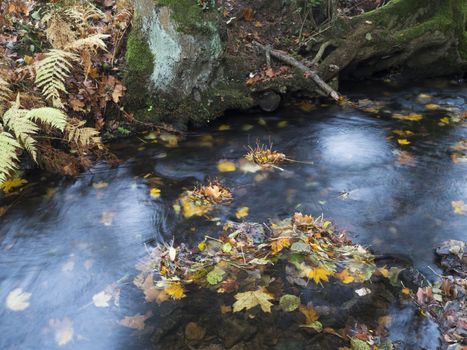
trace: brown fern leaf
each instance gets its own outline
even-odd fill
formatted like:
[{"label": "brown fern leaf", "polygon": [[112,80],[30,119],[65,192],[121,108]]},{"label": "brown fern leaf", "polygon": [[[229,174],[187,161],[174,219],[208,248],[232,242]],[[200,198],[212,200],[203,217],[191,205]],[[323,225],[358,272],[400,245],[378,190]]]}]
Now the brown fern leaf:
[{"label": "brown fern leaf", "polygon": [[64,16],[62,16],[60,12],[56,12],[46,17],[42,20],[47,24],[46,34],[47,38],[51,44],[55,49],[62,49],[66,47],[71,42],[77,40],[76,32],[72,30],[70,23],[64,20]]},{"label": "brown fern leaf", "polygon": [[68,124],[66,128],[66,137],[69,143],[74,144],[77,148],[82,149],[86,149],[94,147],[102,148],[102,142],[99,136],[99,131],[94,128],[90,127],[84,127],[86,121],[80,121],[74,120]]}]

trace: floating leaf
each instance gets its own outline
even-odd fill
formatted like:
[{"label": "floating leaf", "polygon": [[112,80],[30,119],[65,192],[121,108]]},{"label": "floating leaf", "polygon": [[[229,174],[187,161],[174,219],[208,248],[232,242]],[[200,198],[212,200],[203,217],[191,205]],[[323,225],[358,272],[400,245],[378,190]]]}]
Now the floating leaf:
[{"label": "floating leaf", "polygon": [[404,295],[409,295],[411,294],[411,290],[408,288],[402,288],[401,293]]},{"label": "floating leaf", "polygon": [[107,187],[108,187],[109,184],[107,182],[101,181],[99,182],[93,183],[92,185],[94,189],[103,189]]},{"label": "floating leaf", "polygon": [[319,319],[319,316],[316,311],[311,304],[308,306],[302,305],[299,307],[299,311],[304,315],[306,320],[305,325],[309,325],[314,323],[315,322]]},{"label": "floating leaf", "polygon": [[8,193],[13,189],[21,187],[28,182],[27,180],[20,178],[14,178],[10,180],[8,180],[0,184],[0,188],[2,189],[4,193]]},{"label": "floating leaf", "polygon": [[392,117],[395,119],[410,121],[419,121],[423,119],[423,117],[421,114],[411,113],[413,114],[406,115],[398,114],[394,114]]},{"label": "floating leaf", "polygon": [[56,342],[59,346],[63,346],[69,343],[73,338],[74,332],[71,320],[65,317],[63,320],[55,319],[49,320],[49,325],[54,331],[54,337]]},{"label": "floating leaf", "polygon": [[95,306],[101,308],[105,308],[110,306],[108,302],[112,299],[112,294],[106,291],[102,291],[102,292],[95,294],[92,299]]},{"label": "floating leaf", "polygon": [[467,204],[465,204],[463,200],[458,200],[460,201],[452,201],[451,204],[455,214],[463,215],[467,215]]},{"label": "floating leaf", "polygon": [[224,160],[220,160],[222,161],[219,161],[217,167],[220,172],[232,172],[236,171],[236,164],[233,162]]},{"label": "floating leaf", "polygon": [[114,213],[109,211],[104,211],[102,214],[101,219],[101,223],[106,226],[111,226],[113,221],[114,215]]},{"label": "floating leaf", "polygon": [[425,107],[427,110],[436,110],[440,109],[440,106],[436,104],[432,103],[428,104],[426,104]]},{"label": "floating leaf", "polygon": [[288,124],[289,123],[285,120],[281,121],[280,120],[277,124],[277,127],[280,128],[285,128]]},{"label": "floating leaf", "polygon": [[164,144],[168,147],[169,147],[173,148],[178,146],[178,138],[176,135],[168,133],[163,133],[160,135],[160,139],[166,143]]},{"label": "floating leaf", "polygon": [[397,142],[401,145],[409,145],[411,142],[406,139],[398,139]]},{"label": "floating leaf", "polygon": [[287,312],[291,312],[297,309],[300,305],[300,298],[294,295],[288,294],[281,296],[279,303],[283,311]]},{"label": "floating leaf", "polygon": [[362,288],[355,290],[355,293],[361,297],[367,295],[371,293],[371,290],[367,288]]},{"label": "floating leaf", "polygon": [[248,310],[256,306],[260,306],[263,312],[271,313],[271,307],[273,304],[269,301],[275,299],[272,295],[262,289],[258,289],[260,290],[238,293],[234,296],[236,301],[233,305],[233,312],[238,312],[244,310],[242,309]]},{"label": "floating leaf", "polygon": [[28,308],[30,304],[29,300],[32,294],[24,291],[23,292],[22,288],[16,288],[9,293],[6,299],[6,307],[11,310],[14,311],[23,311]]},{"label": "floating leaf", "polygon": [[206,275],[206,279],[210,285],[216,285],[221,282],[222,282],[225,271],[217,267],[216,267]]},{"label": "floating leaf", "polygon": [[157,188],[151,188],[150,190],[150,194],[151,198],[156,199],[160,197],[161,195],[161,190]]},{"label": "floating leaf", "polygon": [[444,117],[440,119],[440,122],[444,124],[449,124],[450,122],[450,121],[449,117]]},{"label": "floating leaf", "polygon": [[240,219],[244,217],[248,216],[249,212],[249,208],[247,207],[242,207],[237,210],[235,215],[237,219]]},{"label": "floating leaf", "polygon": [[230,125],[226,124],[221,124],[218,128],[219,131],[226,131],[231,129]]}]

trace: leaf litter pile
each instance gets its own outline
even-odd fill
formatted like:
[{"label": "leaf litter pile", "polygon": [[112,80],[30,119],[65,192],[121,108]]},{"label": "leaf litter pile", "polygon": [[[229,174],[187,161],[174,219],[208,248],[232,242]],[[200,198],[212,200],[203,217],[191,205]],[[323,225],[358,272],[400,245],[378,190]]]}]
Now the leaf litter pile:
[{"label": "leaf litter pile", "polygon": [[[351,288],[353,296],[351,304],[372,296],[374,287],[383,280],[391,288],[391,283],[401,298],[409,299],[409,294],[399,293],[403,285],[398,279],[401,268],[376,267],[374,256],[365,248],[348,240],[345,234],[336,230],[332,223],[321,216],[316,218],[296,212],[291,218],[268,224],[227,222],[218,237],[206,236],[193,250],[184,244],[177,246],[165,244],[154,247],[149,254],[138,266],[140,272],[133,283],[144,291],[146,301],[161,303],[171,299],[177,301],[196,294],[209,293],[219,295],[220,308],[218,314],[224,316],[231,313],[240,315],[245,312],[249,318],[257,318],[266,323],[280,315],[294,315],[294,325],[306,332],[331,335],[344,347],[349,345],[356,349],[392,348],[385,323],[387,319],[382,319],[370,327],[358,322],[342,325],[341,329],[334,329],[335,323],[326,318],[326,309],[303,298],[303,290],[310,288],[319,294],[331,292],[330,288]],[[196,301],[188,297],[190,305]]]}]

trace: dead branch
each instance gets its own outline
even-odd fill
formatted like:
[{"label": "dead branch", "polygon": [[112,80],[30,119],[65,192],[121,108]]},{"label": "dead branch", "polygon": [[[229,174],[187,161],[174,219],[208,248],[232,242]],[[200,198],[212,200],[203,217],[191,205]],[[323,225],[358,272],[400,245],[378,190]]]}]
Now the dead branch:
[{"label": "dead branch", "polygon": [[340,99],[340,95],[331,87],[324,81],[320,78],[316,71],[312,70],[294,58],[289,55],[277,50],[272,49],[257,42],[253,40],[253,44],[266,52],[269,52],[270,55],[292,66],[297,68],[302,71],[313,80],[316,84],[326,95],[332,98],[337,101]]}]

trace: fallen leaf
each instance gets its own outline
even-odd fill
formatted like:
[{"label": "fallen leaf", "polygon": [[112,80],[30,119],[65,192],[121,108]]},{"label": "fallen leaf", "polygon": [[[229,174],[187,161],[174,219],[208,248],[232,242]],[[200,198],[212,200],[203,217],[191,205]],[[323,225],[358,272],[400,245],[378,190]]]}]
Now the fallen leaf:
[{"label": "fallen leaf", "polygon": [[92,184],[93,188],[98,189],[103,189],[107,187],[108,187],[108,183],[103,181],[99,181],[101,182],[94,183]]},{"label": "fallen leaf", "polygon": [[235,213],[237,219],[240,219],[244,217],[248,216],[249,212],[249,208],[247,207],[241,207],[236,211],[236,215]]},{"label": "fallen leaf", "polygon": [[252,22],[254,20],[254,16],[255,12],[253,8],[249,7],[247,7],[242,9],[242,16],[244,20],[248,22]]},{"label": "fallen leaf", "polygon": [[354,277],[351,275],[349,273],[348,269],[345,269],[340,272],[335,274],[334,276],[339,279],[339,280],[345,284],[348,284],[353,282],[354,281]]},{"label": "fallen leaf", "polygon": [[74,333],[71,320],[65,317],[63,320],[55,319],[49,320],[49,325],[54,331],[55,335],[54,337],[56,342],[59,346],[63,346],[69,343],[73,339]]},{"label": "fallen leaf", "polygon": [[291,244],[290,241],[291,240],[287,237],[281,237],[277,239],[276,239],[271,242],[271,249],[273,254],[276,254],[285,248],[289,248]]},{"label": "fallen leaf", "polygon": [[156,287],[154,283],[153,274],[149,273],[142,284],[141,287],[145,296],[146,303],[147,302],[151,302],[155,301],[159,304],[169,299],[169,295],[166,294],[164,290],[161,289]]},{"label": "fallen leaf", "polygon": [[160,139],[166,143],[164,144],[168,147],[174,148],[178,146],[178,138],[176,135],[168,133],[163,133],[160,135]]},{"label": "fallen leaf", "polygon": [[172,298],[172,299],[177,300],[184,298],[186,296],[184,288],[181,282],[168,282],[164,289],[164,292]]},{"label": "fallen leaf", "polygon": [[398,139],[397,142],[401,145],[409,145],[411,142],[406,139]]},{"label": "fallen leaf", "polygon": [[23,292],[22,288],[16,288],[9,293],[6,299],[6,307],[11,310],[14,311],[22,311],[28,308],[30,304],[29,300],[32,294],[24,291]]},{"label": "fallen leaf", "polygon": [[161,190],[157,188],[151,188],[150,190],[150,194],[151,198],[156,199],[160,197],[161,195]]},{"label": "fallen leaf", "polygon": [[314,280],[314,281],[317,285],[321,280],[327,282],[329,281],[329,276],[331,276],[333,272],[323,267],[316,267],[318,268],[313,268],[307,272],[307,277],[310,279]]},{"label": "fallen leaf", "polygon": [[124,95],[125,87],[121,84],[116,84],[113,90],[112,95],[112,99],[114,103],[118,104],[120,100],[120,98]]},{"label": "fallen leaf", "polygon": [[126,327],[138,330],[144,330],[145,326],[145,321],[151,317],[153,312],[149,311],[148,313],[144,315],[138,314],[134,316],[127,316],[123,319],[117,322],[119,324]]},{"label": "fallen leaf", "polygon": [[394,114],[392,117],[395,119],[410,121],[419,121],[423,119],[423,117],[421,114],[411,113],[413,114],[406,115],[398,114]]},{"label": "fallen leaf", "polygon": [[220,172],[232,172],[236,171],[236,164],[233,162],[224,160],[220,160],[222,161],[219,161],[217,167]]},{"label": "fallen leaf", "polygon": [[426,104],[425,107],[427,110],[436,110],[440,109],[440,106],[436,104],[430,103],[432,104]]},{"label": "fallen leaf", "polygon": [[2,189],[4,193],[8,193],[13,189],[21,187],[28,182],[27,180],[20,178],[14,178],[10,180],[8,180],[0,184],[0,188]]},{"label": "fallen leaf", "polygon": [[104,290],[99,293],[95,294],[92,299],[95,306],[99,308],[105,308],[110,306],[108,302],[112,299],[112,294]]},{"label": "fallen leaf", "polygon": [[319,316],[316,311],[313,307],[312,305],[307,306],[303,305],[300,305],[299,310],[305,317],[306,319],[305,325],[306,324],[308,325],[313,323],[319,319]]},{"label": "fallen leaf", "polygon": [[106,226],[111,226],[113,221],[114,215],[114,213],[109,211],[104,211],[102,214],[101,219],[101,223]]},{"label": "fallen leaf", "polygon": [[221,124],[218,128],[219,131],[226,131],[231,129],[230,125],[226,124]]},{"label": "fallen leaf", "polygon": [[408,295],[406,296],[410,295],[411,292],[409,288],[402,288],[401,293],[404,295]]},{"label": "fallen leaf", "polygon": [[291,312],[296,310],[300,305],[300,298],[294,295],[288,294],[284,295],[280,298],[279,304],[283,311],[287,312]]},{"label": "fallen leaf", "polygon": [[275,299],[272,295],[262,289],[258,289],[260,290],[238,293],[234,296],[236,301],[233,305],[233,312],[238,312],[244,310],[242,309],[248,310],[253,308],[256,306],[260,306],[263,312],[270,313],[273,304],[269,301]]},{"label": "fallen leaf", "polygon": [[361,297],[367,295],[371,293],[371,290],[367,288],[361,288],[356,290],[355,289],[355,293],[359,296]]},{"label": "fallen leaf", "polygon": [[463,200],[458,200],[460,201],[452,201],[451,204],[455,214],[463,215],[467,215],[467,204],[465,204]]}]

